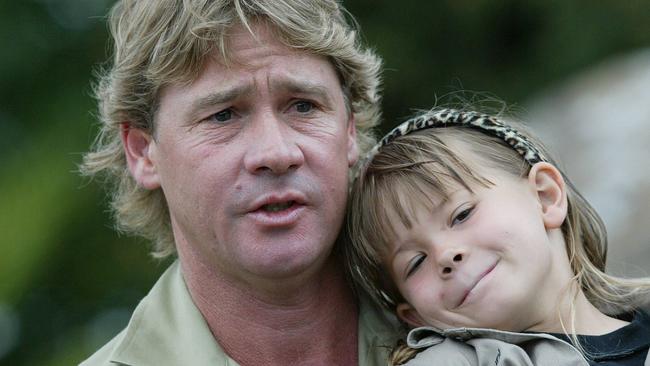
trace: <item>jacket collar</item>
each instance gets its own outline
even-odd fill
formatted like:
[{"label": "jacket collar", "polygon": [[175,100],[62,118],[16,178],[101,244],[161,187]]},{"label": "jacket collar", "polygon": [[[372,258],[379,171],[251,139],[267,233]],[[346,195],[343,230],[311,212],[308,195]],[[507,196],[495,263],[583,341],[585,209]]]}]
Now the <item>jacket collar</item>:
[{"label": "jacket collar", "polygon": [[544,333],[525,333],[513,332],[484,328],[452,328],[442,330],[434,327],[426,326],[411,329],[406,339],[409,347],[417,349],[430,347],[443,342],[445,338],[451,338],[462,341],[467,341],[476,338],[488,338],[502,341],[513,344],[521,344],[528,341],[538,339],[546,339],[552,342],[567,346],[572,347],[569,343],[552,335]]}]

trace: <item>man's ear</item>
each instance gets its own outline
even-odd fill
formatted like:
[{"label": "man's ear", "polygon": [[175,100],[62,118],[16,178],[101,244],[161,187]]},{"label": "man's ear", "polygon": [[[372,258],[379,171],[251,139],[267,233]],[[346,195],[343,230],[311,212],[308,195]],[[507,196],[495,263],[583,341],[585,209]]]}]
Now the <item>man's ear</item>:
[{"label": "man's ear", "polygon": [[354,116],[351,112],[348,121],[347,133],[348,139],[347,153],[348,163],[349,167],[352,167],[358,161],[359,155],[357,142],[356,137],[356,126]]},{"label": "man's ear", "polygon": [[160,187],[160,180],[156,168],[155,161],[152,157],[155,153],[156,145],[151,135],[147,132],[139,128],[133,127],[126,122],[121,124],[121,138],[123,145],[129,170],[138,185],[146,189],[152,190]]},{"label": "man's ear", "polygon": [[567,215],[568,207],[566,189],[565,183],[561,173],[557,168],[550,164],[545,162],[539,162],[534,165],[529,172],[528,179],[529,183],[536,193],[542,209],[542,216],[546,229],[560,228],[564,221]]},{"label": "man's ear", "polygon": [[426,324],[423,320],[419,314],[410,304],[406,303],[399,303],[397,306],[396,311],[398,318],[413,327],[423,326]]}]

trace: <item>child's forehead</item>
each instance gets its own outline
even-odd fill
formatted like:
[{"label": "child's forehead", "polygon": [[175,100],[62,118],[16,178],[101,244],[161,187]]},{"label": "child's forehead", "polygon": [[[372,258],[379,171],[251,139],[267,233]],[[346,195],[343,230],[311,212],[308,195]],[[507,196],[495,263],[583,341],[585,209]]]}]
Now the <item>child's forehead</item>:
[{"label": "child's forehead", "polygon": [[461,192],[471,192],[471,190],[459,182],[450,181],[439,186],[426,185],[416,181],[411,181],[406,178],[396,183],[392,190],[388,192],[389,197],[385,197],[380,207],[384,217],[384,225],[388,232],[386,233],[389,238],[396,239],[396,231],[412,228],[413,224],[419,221],[419,216],[424,212],[432,213],[437,211],[447,203],[453,197]]},{"label": "child's forehead", "polygon": [[480,156],[473,152],[467,154],[453,156],[449,159],[428,159],[424,157],[404,166],[408,167],[383,177],[383,193],[392,192],[390,194],[395,196],[394,202],[397,206],[423,204],[429,207],[438,206],[448,200],[455,193],[461,191],[472,191],[481,186],[491,185],[491,178],[501,174],[496,168],[489,166],[486,161],[482,161]]},{"label": "child's forehead", "polygon": [[397,181],[394,188],[396,196],[399,198],[399,206],[409,205],[412,206],[425,206],[429,208],[434,208],[443,205],[453,194],[453,193],[465,188],[461,183],[451,179],[442,179],[439,185],[434,186],[413,180],[413,182],[406,177],[401,182]]}]

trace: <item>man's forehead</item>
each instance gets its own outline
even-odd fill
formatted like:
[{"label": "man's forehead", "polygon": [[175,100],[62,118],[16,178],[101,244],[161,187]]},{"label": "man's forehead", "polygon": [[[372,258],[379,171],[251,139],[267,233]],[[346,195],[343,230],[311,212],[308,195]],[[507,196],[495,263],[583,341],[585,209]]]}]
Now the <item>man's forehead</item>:
[{"label": "man's forehead", "polygon": [[294,95],[314,98],[326,108],[333,108],[336,103],[344,103],[345,99],[340,79],[334,67],[329,60],[322,56],[318,56],[292,50],[280,43],[263,45],[254,50],[246,48],[244,53],[232,52],[237,56],[226,64],[216,50],[207,58],[200,73],[193,80],[183,83],[169,84],[162,88],[159,94],[160,107],[167,110],[164,106],[169,100],[182,101],[173,113],[180,120],[191,122],[212,106],[228,103],[243,97],[256,97],[270,91],[272,97]]},{"label": "man's forehead", "polygon": [[[279,76],[278,80],[268,80],[269,84],[273,83],[275,87],[288,87],[297,84],[297,79],[302,76],[304,80],[298,84],[309,84],[310,80],[317,81],[315,73],[335,75],[338,81],[338,74],[333,64],[327,57],[305,50],[299,50],[285,45],[273,32],[269,30],[269,26],[253,24],[250,30],[241,25],[237,26],[226,39],[224,45],[216,45],[204,59],[200,67],[188,84],[194,84],[208,78],[221,85],[226,82],[235,82],[237,78],[248,78],[247,73],[252,73],[260,69],[269,70],[275,76]],[[307,63],[311,68],[305,68]],[[318,84],[311,81],[313,85]]]},{"label": "man's forehead", "polygon": [[292,49],[280,43],[267,43],[258,47],[248,48],[240,50],[230,49],[225,60],[220,51],[216,49],[206,56],[197,70],[193,72],[184,81],[163,85],[163,90],[171,87],[175,89],[191,89],[199,87],[203,83],[208,83],[211,88],[229,86],[246,82],[255,71],[262,70],[268,71],[275,78],[266,80],[276,88],[287,87],[298,84],[315,86],[319,84],[317,74],[335,76],[335,80],[340,83],[335,67],[326,57]]},{"label": "man's forehead", "polygon": [[303,52],[285,45],[271,28],[263,22],[257,22],[247,28],[240,24],[236,25],[223,32],[222,37],[214,39],[206,52],[193,62],[188,62],[185,67],[176,69],[176,77],[172,76],[167,82],[162,84],[162,88],[170,86],[185,86],[194,83],[207,73],[212,75],[225,74],[232,69],[255,66],[255,62],[262,60],[262,56],[277,55],[301,55],[308,56],[309,52]]},{"label": "man's forehead", "polygon": [[212,53],[208,56],[212,61],[227,67],[232,65],[241,66],[252,66],[259,56],[280,55],[305,55],[309,53],[288,46],[283,41],[279,31],[275,26],[271,25],[264,21],[256,21],[245,25],[240,23],[228,29],[220,44],[216,44]]},{"label": "man's forehead", "polygon": [[340,88],[340,83],[336,71],[331,63],[324,58],[316,58],[309,60],[312,62],[301,62],[301,58],[291,58],[266,62],[257,58],[248,58],[242,62],[225,65],[212,59],[207,61],[202,70],[192,81],[182,84],[170,85],[166,88],[178,89],[183,92],[191,92],[192,98],[203,97],[208,93],[212,94],[216,92],[241,95],[253,93],[263,88],[267,88],[274,92],[282,91],[286,92],[315,94],[330,98],[332,93]]}]

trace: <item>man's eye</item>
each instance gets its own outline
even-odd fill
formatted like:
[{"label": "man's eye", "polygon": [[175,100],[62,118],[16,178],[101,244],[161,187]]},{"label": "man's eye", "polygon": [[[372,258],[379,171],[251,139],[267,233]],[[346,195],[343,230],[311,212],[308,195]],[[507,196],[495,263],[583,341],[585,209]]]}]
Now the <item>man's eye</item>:
[{"label": "man's eye", "polygon": [[310,102],[306,101],[300,101],[296,103],[295,102],[294,106],[297,112],[302,113],[306,113],[310,112],[314,108],[314,104]]},{"label": "man's eye", "polygon": [[231,119],[232,119],[233,111],[230,108],[217,112],[206,119],[212,122],[222,123],[227,122]]},{"label": "man's eye", "polygon": [[423,254],[419,254],[410,261],[407,270],[406,276],[407,278],[417,271],[421,264],[427,256]]},{"label": "man's eye", "polygon": [[472,212],[473,208],[474,207],[470,207],[463,210],[458,213],[452,220],[452,225],[458,224],[463,222],[468,219]]}]

